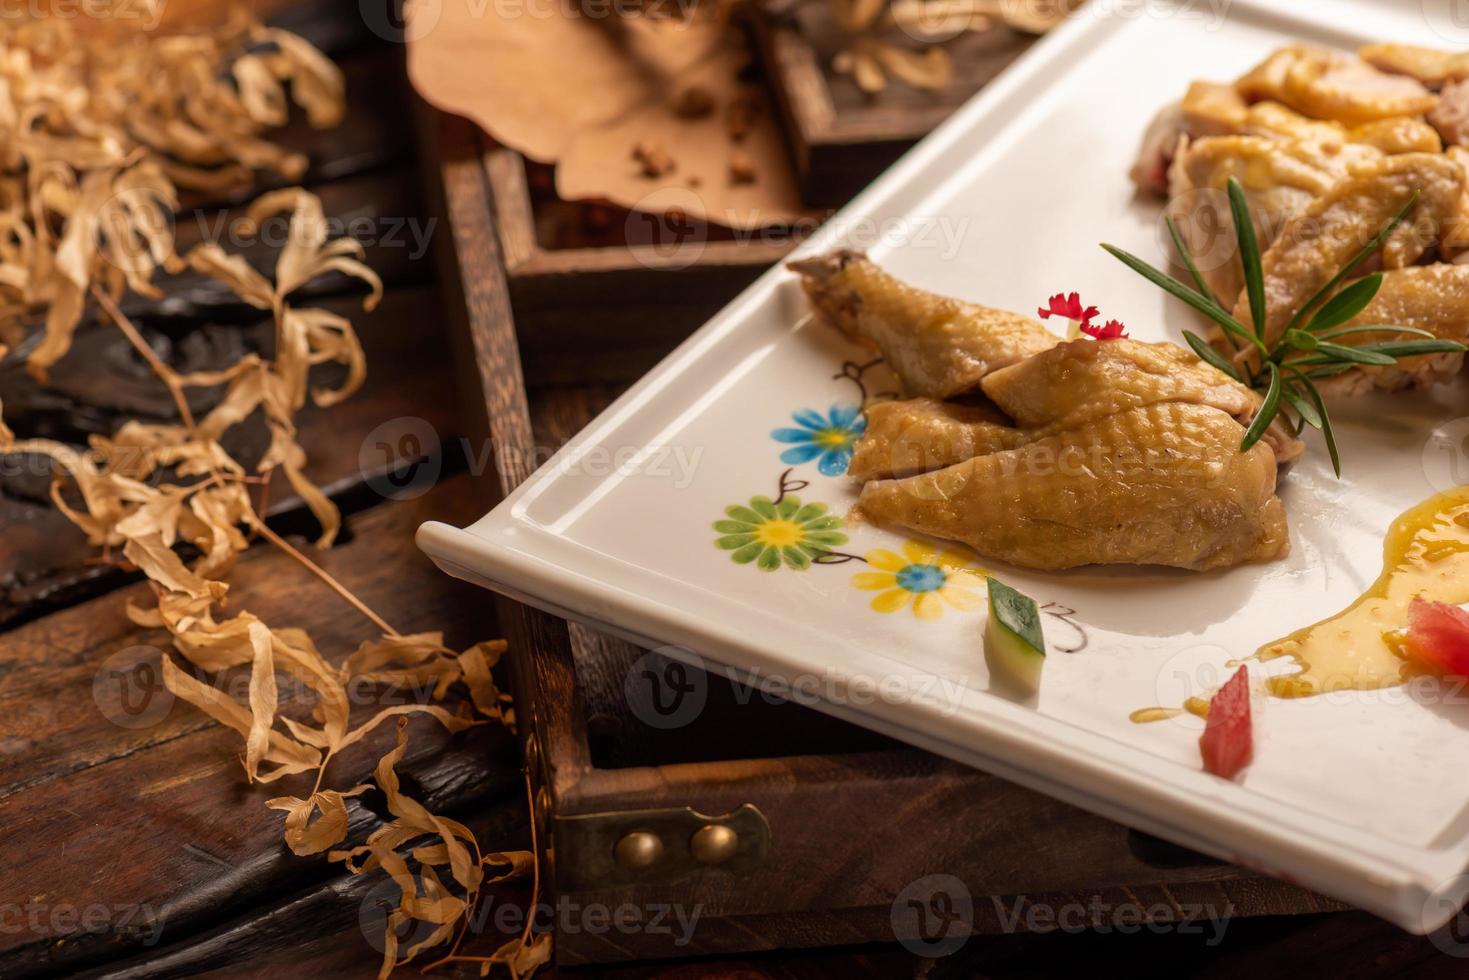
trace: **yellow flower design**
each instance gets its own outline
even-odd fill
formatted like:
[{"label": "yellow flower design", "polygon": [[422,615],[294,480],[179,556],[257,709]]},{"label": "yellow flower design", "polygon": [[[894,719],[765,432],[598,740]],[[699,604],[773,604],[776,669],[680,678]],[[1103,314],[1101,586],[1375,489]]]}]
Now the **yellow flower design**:
[{"label": "yellow flower design", "polygon": [[860,572],[852,577],[853,587],[880,593],[871,600],[871,608],[882,613],[897,612],[911,605],[914,614],[918,619],[931,620],[942,617],[945,603],[961,611],[977,610],[984,602],[983,595],[973,590],[983,589],[985,570],[969,566],[969,556],[958,551],[938,550],[923,542],[910,540],[901,547],[902,555],[887,549],[874,549],[863,556],[869,565],[878,571]]}]

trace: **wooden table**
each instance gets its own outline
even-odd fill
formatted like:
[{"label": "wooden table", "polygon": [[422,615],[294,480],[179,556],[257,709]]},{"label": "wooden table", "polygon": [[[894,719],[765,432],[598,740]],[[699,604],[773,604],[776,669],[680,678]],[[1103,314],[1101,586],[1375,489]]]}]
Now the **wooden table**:
[{"label": "wooden table", "polygon": [[[239,738],[181,704],[143,725],[116,724],[107,665],[145,663],[161,637],[128,624],[123,605],[147,586],[93,560],[80,535],[46,503],[42,479],[8,471],[0,475],[0,888],[0,977],[372,976],[381,955],[367,939],[381,913],[382,878],[352,878],[324,860],[295,858],[280,843],[280,816],[262,806],[280,787],[247,787],[238,764]],[[347,532],[319,562],[403,631],[442,628],[452,646],[498,635],[485,595],[438,574],[412,545],[412,530],[426,517],[464,523],[482,511],[473,454],[461,451],[450,361],[440,330],[433,265],[409,237],[369,245],[369,261],[387,282],[387,297],[375,313],[355,317],[369,357],[369,383],[357,396],[329,414],[304,413],[301,440],[313,456],[312,474],[343,505]],[[631,966],[603,972],[615,977],[1036,976],[1067,974],[1266,976],[1309,970],[1370,978],[1404,975],[1463,976],[1467,964],[1364,913],[1340,913],[1231,923],[1223,934],[1020,934],[972,940],[946,960],[930,961],[895,946],[773,955],[730,961]],[[342,128],[322,135],[294,129],[287,138],[317,161],[308,180],[332,216],[365,219],[378,233],[428,219],[419,194],[401,52],[367,34],[353,17],[334,15],[306,26],[349,71],[351,115]],[[130,415],[166,419],[168,400],[110,330],[85,330],[48,390],[37,389],[10,363],[0,367],[0,395],[16,431],[79,442]],[[412,753],[400,768],[407,790],[433,809],[467,821],[488,849],[529,845],[520,762],[514,740],[495,727],[449,736],[433,724],[414,724]],[[262,546],[244,556],[231,588],[252,611],[273,622],[307,627],[325,651],[347,651],[373,631],[281,554]],[[133,308],[161,353],[183,364],[211,344],[258,345],[259,324],[224,316],[212,292],[198,283],[183,289],[186,310],[166,317]],[[389,499],[363,445],[381,425],[421,418],[441,435],[440,478],[420,497]],[[533,388],[537,442],[561,443],[617,395],[615,385]],[[341,786],[365,776],[391,736],[386,727],[335,769]],[[300,540],[313,526],[299,499],[278,499],[270,512],[274,528]],[[351,802],[353,840],[380,822],[381,804],[370,795]],[[486,952],[500,942],[492,915],[467,951]],[[522,908],[524,890],[491,892],[491,907]],[[321,295],[323,305],[351,306],[340,281]],[[179,222],[185,240],[194,217]]]}]

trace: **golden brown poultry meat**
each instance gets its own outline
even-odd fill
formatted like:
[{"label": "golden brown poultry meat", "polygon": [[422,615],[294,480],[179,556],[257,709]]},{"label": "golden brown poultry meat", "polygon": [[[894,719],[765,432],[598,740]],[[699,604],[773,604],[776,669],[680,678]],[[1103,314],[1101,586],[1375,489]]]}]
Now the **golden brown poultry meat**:
[{"label": "golden brown poultry meat", "polygon": [[986,374],[1053,345],[1060,339],[1034,319],[917,289],[881,270],[859,251],[839,250],[817,258],[793,262],[789,267],[801,275],[803,288],[816,311],[848,337],[880,352],[911,394],[943,399],[974,390]]},{"label": "golden brown poultry meat", "polygon": [[[867,430],[856,447],[848,475],[865,482],[858,512],[873,522],[965,542],[987,557],[1033,568],[1054,569],[1096,563],[1158,564],[1203,569],[1280,557],[1288,549],[1283,510],[1274,493],[1278,461],[1298,456],[1301,446],[1284,428],[1242,453],[1244,429],[1260,406],[1259,396],[1178,345],[1115,339],[1030,338],[1031,354],[1015,359],[1015,342],[996,326],[1001,323],[1035,324],[1026,318],[981,308],[985,328],[963,332],[967,355],[973,362],[996,366],[977,381],[990,402],[960,404],[925,396],[867,406]],[[794,263],[821,316],[840,327],[852,308],[884,311],[884,337],[909,336],[931,322],[935,309],[950,311],[952,301],[908,287],[853,253],[840,252]],[[836,309],[824,302],[827,269],[863,267],[863,277],[843,284],[848,294]],[[928,384],[929,376],[898,372],[909,389]],[[886,292],[897,291],[905,301],[893,302]]]},{"label": "golden brown poultry meat", "polygon": [[861,516],[877,524],[964,542],[983,556],[1034,569],[1057,570],[1092,564],[1149,564],[1203,570],[1281,558],[1290,550],[1283,507],[1275,493],[1276,459],[1264,443],[1240,453],[1242,426],[1226,413],[1205,404],[1162,403],[1120,412],[1035,442],[906,479],[868,482],[857,504]]}]

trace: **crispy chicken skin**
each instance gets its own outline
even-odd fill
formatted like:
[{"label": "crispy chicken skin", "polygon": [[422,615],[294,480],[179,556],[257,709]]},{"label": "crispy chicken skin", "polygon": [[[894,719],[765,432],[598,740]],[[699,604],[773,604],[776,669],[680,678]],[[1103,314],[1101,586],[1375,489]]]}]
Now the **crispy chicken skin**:
[{"label": "crispy chicken skin", "polygon": [[857,507],[862,516],[877,524],[965,542],[983,556],[1028,568],[1049,571],[1094,564],[1160,565],[1205,570],[1283,557],[1290,547],[1283,508],[1275,493],[1276,457],[1263,442],[1241,454],[1242,427],[1226,413],[1206,405],[1163,403],[1125,411],[1020,447],[975,458],[944,469],[901,480],[874,481],[865,485]]},{"label": "crispy chicken skin", "polygon": [[908,394],[943,399],[974,390],[986,374],[1056,344],[1061,339],[1031,318],[931,293],[906,284],[877,267],[861,251],[837,250],[822,256],[790,263],[789,268],[800,274],[802,285],[816,312],[848,337],[878,350],[903,383]]},{"label": "crispy chicken skin", "polygon": [[851,477],[862,480],[907,476],[945,467],[981,455],[1013,448],[1026,440],[1027,434],[1015,428],[993,407],[963,405],[926,398],[908,400],[881,402],[866,408],[867,429],[856,445],[847,473]]}]

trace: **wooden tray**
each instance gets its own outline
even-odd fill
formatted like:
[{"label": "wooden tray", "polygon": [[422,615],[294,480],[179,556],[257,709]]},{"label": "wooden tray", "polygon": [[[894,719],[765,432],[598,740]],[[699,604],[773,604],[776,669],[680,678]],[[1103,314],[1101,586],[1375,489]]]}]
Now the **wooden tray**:
[{"label": "wooden tray", "polygon": [[[1027,49],[1036,38],[1000,25],[983,33],[969,33],[945,42],[954,64],[953,82],[938,91],[922,91],[894,81],[876,98],[861,91],[850,77],[833,71],[832,59],[845,45],[843,34],[824,1],[782,5],[765,16],[751,16],[768,77],[773,84],[797,170],[804,202],[811,207],[836,207],[847,201]],[[908,40],[894,30],[898,43]]]},{"label": "wooden tray", "polygon": [[[631,646],[496,596],[497,615],[512,645],[511,667],[551,900],[560,911],[557,960],[571,964],[903,939],[929,949],[919,914],[948,923],[941,939],[1028,927],[1010,917],[1016,907],[1141,907],[1156,921],[1205,913],[1223,916],[1273,915],[1342,908],[1301,888],[1176,848],[986,774],[929,755],[792,704],[773,702],[708,675],[694,681]],[[453,233],[440,263],[462,375],[466,415],[492,449],[494,467],[485,474],[486,496],[497,498],[526,478],[553,442],[570,435],[602,407],[588,402],[564,411],[553,429],[534,432],[514,329],[503,230],[495,229],[492,170],[502,158],[463,120],[429,113],[425,129]],[[595,917],[624,906],[647,916],[667,905],[700,912],[692,940],[679,945],[679,931],[597,929]],[[706,703],[675,729],[648,705],[654,681],[676,687],[700,684]]]},{"label": "wooden tray", "polygon": [[519,154],[504,148],[486,152],[483,166],[498,239],[498,253],[515,315],[526,374],[532,381],[556,383],[635,379],[791,248],[792,240],[737,239],[732,232],[674,215],[653,215],[607,206],[568,203],[555,199],[549,168],[528,164]]}]

